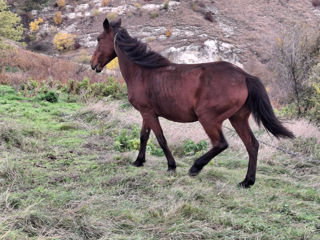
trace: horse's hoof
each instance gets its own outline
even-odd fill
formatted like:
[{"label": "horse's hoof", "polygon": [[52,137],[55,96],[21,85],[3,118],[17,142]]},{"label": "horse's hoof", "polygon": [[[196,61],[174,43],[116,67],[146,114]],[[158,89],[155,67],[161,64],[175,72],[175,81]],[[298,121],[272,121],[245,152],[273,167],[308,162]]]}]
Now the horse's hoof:
[{"label": "horse's hoof", "polygon": [[175,172],[176,170],[176,166],[169,166],[167,170],[169,172]]},{"label": "horse's hoof", "polygon": [[132,163],[133,166],[138,167],[142,167],[144,165],[143,162],[136,161]]},{"label": "horse's hoof", "polygon": [[195,167],[196,166],[192,166],[189,171],[189,176],[193,177],[198,175],[201,171],[202,170]]},{"label": "horse's hoof", "polygon": [[239,183],[238,186],[241,188],[250,188],[253,184],[254,186],[254,183],[255,181],[251,179],[245,179],[245,180]]}]

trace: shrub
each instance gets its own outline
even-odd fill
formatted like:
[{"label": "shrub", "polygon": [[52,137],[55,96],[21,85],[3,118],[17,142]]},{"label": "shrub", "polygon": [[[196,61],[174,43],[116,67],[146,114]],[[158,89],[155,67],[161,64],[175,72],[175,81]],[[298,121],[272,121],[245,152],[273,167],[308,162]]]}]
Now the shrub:
[{"label": "shrub", "polygon": [[106,7],[110,2],[110,0],[102,0],[101,2],[101,6],[104,7]]},{"label": "shrub", "polygon": [[116,99],[119,99],[124,97],[125,95],[126,97],[126,89],[125,85],[122,84],[115,80],[116,79],[112,77],[108,77],[107,79],[105,88],[103,90],[103,96],[111,96]]},{"label": "shrub", "polygon": [[1,128],[0,131],[0,144],[2,140],[5,144],[6,142],[7,147],[9,147],[13,146],[19,148],[22,146],[22,138],[18,132],[14,129],[10,128]]},{"label": "shrub", "polygon": [[118,18],[118,14],[116,12],[112,12],[107,14],[107,18],[111,21],[113,21],[117,19]]},{"label": "shrub", "polygon": [[93,17],[94,15],[95,17],[99,15],[100,11],[99,13],[99,9],[95,8],[96,9],[93,9],[91,13]]},{"label": "shrub", "polygon": [[20,1],[16,1],[20,3],[19,7],[27,12],[32,10],[35,9],[40,9],[41,5],[48,2],[48,0],[24,0]]},{"label": "shrub", "polygon": [[53,43],[57,50],[62,51],[67,50],[71,50],[75,43],[75,35],[66,33],[58,32],[54,37]]},{"label": "shrub", "polygon": [[208,144],[207,142],[203,140],[197,143],[189,139],[185,141],[184,142],[184,155],[186,156],[190,156],[194,155],[199,152],[206,150],[207,150],[208,146]]},{"label": "shrub", "polygon": [[122,130],[119,135],[115,138],[114,147],[115,150],[121,152],[136,150],[138,150],[140,145],[140,136],[138,128],[134,125],[132,128],[131,133],[128,134],[128,133],[126,129]]},{"label": "shrub", "polygon": [[57,0],[56,2],[59,8],[60,7],[61,8],[65,6],[66,5],[65,0]]},{"label": "shrub", "polygon": [[58,102],[58,98],[59,98],[58,94],[53,91],[47,91],[49,92],[45,92],[39,96],[39,100],[43,101],[47,101],[51,103],[55,103]]},{"label": "shrub", "polygon": [[150,17],[153,19],[157,18],[159,16],[159,12],[157,11],[154,11],[150,12]]},{"label": "shrub", "polygon": [[35,32],[39,31],[40,27],[39,29],[39,24],[43,23],[43,19],[42,18],[38,18],[38,19],[31,22],[30,23],[29,25],[30,29],[31,32]]},{"label": "shrub", "polygon": [[191,4],[193,11],[197,12],[199,9],[198,5],[193,1]]},{"label": "shrub", "polygon": [[316,123],[320,124],[320,72],[320,63],[319,63],[313,67],[308,83],[308,87],[306,91],[306,96],[304,97],[304,101],[303,106],[305,107],[304,112],[305,115],[316,121]]},{"label": "shrub", "polygon": [[172,34],[172,30],[169,28],[168,28],[165,33],[165,34],[166,37],[170,37]]},{"label": "shrub", "polygon": [[164,3],[163,9],[168,10],[169,8],[169,0],[166,0]]},{"label": "shrub", "polygon": [[0,41],[1,43],[1,37],[11,39],[17,41],[21,39],[23,32],[23,28],[21,24],[21,20],[19,16],[9,10],[7,5],[5,1],[4,0],[0,0],[0,20],[1,18],[0,25]]},{"label": "shrub", "polygon": [[77,94],[79,94],[83,92],[88,92],[88,91],[90,87],[90,79],[88,77],[84,77],[84,79],[80,82],[76,83],[75,87],[74,88],[74,92]]},{"label": "shrub", "polygon": [[[125,129],[120,132],[118,136],[116,136],[114,144],[114,148],[116,151],[123,152],[137,150],[139,150],[140,146],[140,132],[139,128],[135,125],[134,124],[130,130],[130,133]],[[149,140],[146,151],[155,156],[164,156],[163,150],[154,144],[153,140]]]},{"label": "shrub", "polygon": [[294,110],[296,115],[300,117],[309,115],[311,109],[314,108],[317,97],[317,93],[318,71],[316,66],[319,55],[320,43],[320,33],[305,26],[296,25],[283,32],[282,36],[278,38],[273,50],[272,57],[274,58],[270,62],[270,68],[276,72],[278,81],[275,83],[278,85],[278,89],[282,90],[281,95],[286,97],[288,102],[293,103],[295,107]]},{"label": "shrub", "polygon": [[63,19],[62,20],[62,15],[61,11],[57,11],[59,12],[56,12],[53,18],[56,25],[60,25],[61,24]]}]

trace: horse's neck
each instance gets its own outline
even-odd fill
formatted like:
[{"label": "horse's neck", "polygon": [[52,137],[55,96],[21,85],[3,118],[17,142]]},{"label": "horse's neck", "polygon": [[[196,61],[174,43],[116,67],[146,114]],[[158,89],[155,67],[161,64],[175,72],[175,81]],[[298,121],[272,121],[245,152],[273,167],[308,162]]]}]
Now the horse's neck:
[{"label": "horse's neck", "polygon": [[131,60],[124,54],[123,54],[119,48],[117,50],[117,54],[119,62],[120,70],[123,77],[126,82],[128,87],[129,87],[132,85],[133,81],[137,81],[137,79],[135,79],[138,71],[142,72],[142,68],[136,64]]}]

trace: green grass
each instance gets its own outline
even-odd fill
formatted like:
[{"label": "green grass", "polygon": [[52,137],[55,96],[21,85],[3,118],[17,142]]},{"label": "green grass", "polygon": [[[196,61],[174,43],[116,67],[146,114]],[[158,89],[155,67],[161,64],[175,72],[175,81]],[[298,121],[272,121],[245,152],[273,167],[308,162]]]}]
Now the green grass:
[{"label": "green grass", "polygon": [[[147,155],[147,163],[142,169],[131,166],[138,152],[119,152],[114,149],[114,145],[123,127],[113,119],[107,118],[102,122],[92,113],[81,111],[86,106],[80,102],[67,102],[68,97],[61,95],[57,104],[43,101],[36,97],[26,98],[7,86],[0,86],[0,239],[315,239],[320,239],[320,190],[314,187],[314,181],[319,181],[319,165],[308,164],[307,168],[295,167],[298,160],[277,152],[269,160],[258,165],[257,182],[252,188],[247,190],[238,188],[237,183],[243,180],[246,172],[247,158],[244,148],[227,150],[209,164],[198,177],[190,178],[186,173],[197,155],[191,156],[181,154],[176,158],[178,167],[176,173],[167,173],[166,158]],[[184,150],[184,143],[173,143],[180,146]]]}]

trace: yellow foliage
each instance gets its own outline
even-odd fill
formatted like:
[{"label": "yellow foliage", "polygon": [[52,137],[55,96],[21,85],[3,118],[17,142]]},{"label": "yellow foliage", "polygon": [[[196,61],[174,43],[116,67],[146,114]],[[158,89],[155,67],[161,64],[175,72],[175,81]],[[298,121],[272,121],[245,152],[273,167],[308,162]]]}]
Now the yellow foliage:
[{"label": "yellow foliage", "polygon": [[60,7],[64,7],[66,5],[65,0],[57,0],[56,2],[59,8]]},{"label": "yellow foliage", "polygon": [[279,37],[278,36],[277,41],[278,46],[282,46],[283,44],[283,39]]},{"label": "yellow foliage", "polygon": [[103,7],[107,6],[110,2],[110,0],[102,0],[101,3],[101,4]]},{"label": "yellow foliage", "polygon": [[116,70],[119,66],[119,62],[117,57],[113,59],[110,63],[106,65],[106,68],[109,70]]},{"label": "yellow foliage", "polygon": [[66,33],[65,33],[60,32],[56,34],[53,40],[53,42],[54,46],[60,51],[67,50],[71,50],[75,43],[75,35]]},{"label": "yellow foliage", "polygon": [[143,6],[139,3],[135,3],[134,6],[138,9],[139,9]]},{"label": "yellow foliage", "polygon": [[62,22],[62,15],[61,11],[58,11],[54,16],[54,21],[56,25],[60,25]]},{"label": "yellow foliage", "polygon": [[99,14],[99,9],[96,9],[96,8],[92,10],[91,14],[94,16],[98,16]]},{"label": "yellow foliage", "polygon": [[111,21],[113,21],[117,19],[118,15],[118,14],[114,12],[110,12],[112,13],[107,14],[107,18]]},{"label": "yellow foliage", "polygon": [[192,7],[193,11],[197,12],[199,9],[198,10],[198,5],[194,2],[192,2]]},{"label": "yellow foliage", "polygon": [[42,18],[38,18],[38,19],[31,22],[30,21],[29,27],[30,25],[30,30],[31,32],[35,32],[39,31],[40,27],[39,28],[39,24],[43,23],[43,19]]},{"label": "yellow foliage", "polygon": [[170,37],[172,34],[172,30],[169,28],[168,28],[165,33],[165,34],[166,37]]}]

